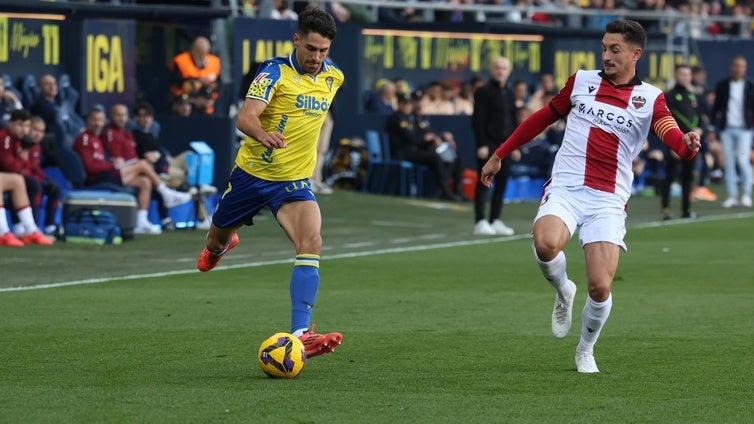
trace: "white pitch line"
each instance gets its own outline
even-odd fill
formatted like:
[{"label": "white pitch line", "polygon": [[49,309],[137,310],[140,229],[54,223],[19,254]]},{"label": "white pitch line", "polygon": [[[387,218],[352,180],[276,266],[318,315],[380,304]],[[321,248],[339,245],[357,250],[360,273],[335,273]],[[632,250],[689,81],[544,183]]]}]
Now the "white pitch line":
[{"label": "white pitch line", "polygon": [[[431,250],[493,243],[531,238],[531,233],[507,237],[492,237],[479,239],[411,246],[387,248],[368,251],[345,253],[323,256],[321,260],[331,260],[388,254]],[[97,278],[45,284],[0,288],[0,293],[54,288],[70,286],[101,283],[124,280],[131,280],[189,274],[199,272],[193,269],[171,271],[124,276]],[[754,217],[754,212],[743,212],[725,215],[721,215],[691,219],[680,219],[639,224],[629,226],[635,229],[653,228],[671,225],[687,225],[702,222],[721,221]],[[215,268],[219,270],[250,268],[270,265],[289,264],[294,261],[290,258],[277,260],[262,261],[233,265],[222,265]]]}]

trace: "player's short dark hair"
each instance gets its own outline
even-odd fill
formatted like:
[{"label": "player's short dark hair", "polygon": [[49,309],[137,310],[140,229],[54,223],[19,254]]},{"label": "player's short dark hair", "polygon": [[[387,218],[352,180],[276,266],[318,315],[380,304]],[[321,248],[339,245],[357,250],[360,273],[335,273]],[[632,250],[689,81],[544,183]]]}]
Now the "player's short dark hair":
[{"label": "player's short dark hair", "polygon": [[325,11],[317,7],[311,6],[302,11],[299,15],[297,32],[303,36],[307,35],[312,32],[317,33],[330,40],[334,39],[337,33],[336,25],[332,16]]},{"label": "player's short dark hair", "polygon": [[19,109],[12,111],[10,115],[9,122],[20,121],[27,121],[31,120],[31,116],[30,112],[24,109]]},{"label": "player's short dark hair", "polygon": [[646,46],[647,38],[645,30],[638,22],[631,20],[617,20],[611,22],[606,25],[605,30],[606,33],[617,34],[621,34],[626,42],[640,46],[642,49]]}]

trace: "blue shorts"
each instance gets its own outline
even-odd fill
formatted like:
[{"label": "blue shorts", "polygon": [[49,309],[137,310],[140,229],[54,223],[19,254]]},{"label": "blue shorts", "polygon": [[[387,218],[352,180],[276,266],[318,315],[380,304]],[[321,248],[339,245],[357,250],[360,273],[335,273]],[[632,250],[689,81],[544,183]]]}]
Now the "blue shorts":
[{"label": "blue shorts", "polygon": [[251,175],[235,166],[231,173],[228,184],[217,206],[212,218],[214,225],[220,228],[228,228],[235,227],[241,224],[248,225],[253,225],[253,218],[265,207],[269,207],[275,217],[281,206],[289,202],[303,201],[316,201],[308,179],[281,182],[264,180]]}]

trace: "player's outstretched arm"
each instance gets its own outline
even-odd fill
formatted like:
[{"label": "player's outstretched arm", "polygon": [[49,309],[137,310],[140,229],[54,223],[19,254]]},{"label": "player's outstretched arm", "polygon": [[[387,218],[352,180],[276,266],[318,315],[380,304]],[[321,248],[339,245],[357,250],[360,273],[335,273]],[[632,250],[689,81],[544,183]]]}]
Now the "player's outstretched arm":
[{"label": "player's outstretched arm", "polygon": [[691,131],[689,133],[683,134],[674,119],[668,115],[656,120],[653,124],[653,130],[668,147],[682,159],[693,159],[701,146],[701,138],[698,133]]}]

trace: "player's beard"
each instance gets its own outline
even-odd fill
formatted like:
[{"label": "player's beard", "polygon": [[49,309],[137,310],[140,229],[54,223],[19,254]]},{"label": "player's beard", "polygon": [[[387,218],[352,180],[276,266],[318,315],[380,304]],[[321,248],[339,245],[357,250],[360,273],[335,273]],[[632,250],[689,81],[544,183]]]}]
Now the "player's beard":
[{"label": "player's beard", "polygon": [[313,74],[315,74],[319,72],[321,68],[321,63],[312,61],[306,64],[308,73]]}]

